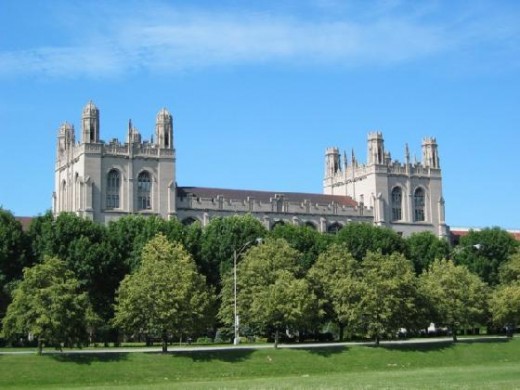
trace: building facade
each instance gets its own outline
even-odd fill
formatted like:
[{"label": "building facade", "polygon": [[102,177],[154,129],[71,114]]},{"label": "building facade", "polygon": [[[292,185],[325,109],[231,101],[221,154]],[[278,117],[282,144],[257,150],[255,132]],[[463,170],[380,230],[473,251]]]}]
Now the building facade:
[{"label": "building facade", "polygon": [[334,147],[326,149],[325,162],[324,193],[328,194],[348,196],[367,207],[373,211],[373,221],[376,225],[389,227],[407,236],[416,232],[429,231],[440,237],[448,237],[448,228],[445,221],[445,210],[442,192],[442,177],[437,143],[435,138],[425,138],[422,143],[422,160],[411,163],[408,145],[405,145],[405,159],[404,163],[392,159],[391,154],[385,150],[382,132],[373,132],[368,135],[366,163],[358,163],[353,151],[349,164],[345,152],[342,163],[339,149]]},{"label": "building facade", "polygon": [[55,172],[55,190],[53,194],[53,213],[70,212],[103,223],[131,214],[158,215],[166,219],[177,218],[185,224],[198,221],[204,226],[213,218],[248,213],[258,218],[268,230],[280,223],[306,225],[323,232],[335,232],[349,222],[365,222],[390,227],[404,235],[427,230],[441,237],[447,236],[447,227],[444,220],[444,202],[442,196],[442,179],[436,141],[431,137],[423,141],[423,162],[410,163],[408,150],[404,164],[391,160],[389,153],[384,150],[382,133],[370,133],[368,139],[368,155],[366,164],[358,164],[353,155],[349,165],[344,157],[342,164],[338,147],[326,149],[325,163],[324,194],[237,190],[200,187],[178,187],[175,178],[175,155],[172,115],[164,108],[156,116],[154,138],[143,140],[139,131],[129,122],[126,142],[122,143],[115,138],[107,143],[100,139],[100,110],[90,101],[82,111],[81,139],[76,143],[74,126],[65,122],[58,131]]}]

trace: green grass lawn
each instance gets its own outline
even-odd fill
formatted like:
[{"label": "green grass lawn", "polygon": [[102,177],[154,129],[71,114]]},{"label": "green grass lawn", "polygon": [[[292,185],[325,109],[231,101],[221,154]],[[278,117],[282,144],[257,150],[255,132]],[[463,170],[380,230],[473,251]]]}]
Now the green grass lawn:
[{"label": "green grass lawn", "polygon": [[0,389],[19,388],[58,389],[70,388],[85,389],[89,388],[180,389],[250,389],[287,389],[298,388],[319,389],[342,388],[365,389],[396,389],[400,388],[427,389],[511,389],[520,388],[520,340],[483,340],[463,341],[455,345],[450,342],[430,344],[416,344],[373,347],[361,346],[298,349],[226,350],[207,352],[200,351],[161,353],[122,353],[73,355],[69,354],[45,355],[0,355]]}]

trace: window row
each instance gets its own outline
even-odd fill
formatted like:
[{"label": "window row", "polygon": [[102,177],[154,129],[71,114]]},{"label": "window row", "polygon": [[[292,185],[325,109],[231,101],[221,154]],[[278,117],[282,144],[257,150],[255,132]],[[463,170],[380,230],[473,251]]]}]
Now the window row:
[{"label": "window row", "polygon": [[[142,210],[147,210],[152,208],[151,200],[152,186],[151,174],[145,170],[138,175],[137,182],[137,209]],[[107,174],[106,199],[106,209],[116,209],[120,208],[120,203],[121,179],[119,171],[113,169]]]},{"label": "window row", "polygon": [[[425,222],[425,190],[419,187],[415,191],[413,197],[413,217],[415,222]],[[403,205],[403,198],[402,191],[401,187],[394,187],[391,193],[391,203],[392,221],[399,221],[403,219],[403,215],[402,211]]]}]

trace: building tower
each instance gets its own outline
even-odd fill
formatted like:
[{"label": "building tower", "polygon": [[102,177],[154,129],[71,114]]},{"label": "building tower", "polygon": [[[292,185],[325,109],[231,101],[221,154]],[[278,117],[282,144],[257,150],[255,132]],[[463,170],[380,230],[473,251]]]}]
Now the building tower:
[{"label": "building tower", "polygon": [[162,109],[157,117],[155,131],[157,142],[143,141],[140,132],[128,121],[128,138],[124,144],[114,137],[107,143],[100,139],[100,119],[99,110],[90,100],[83,109],[81,118],[82,124],[82,137],[79,143],[75,144],[74,129],[70,124],[64,124],[60,129],[58,135],[53,209],[55,214],[66,211],[100,222],[105,223],[129,214],[158,215],[166,219],[176,214],[175,191],[175,158],[174,154],[172,117],[166,109]]},{"label": "building tower", "polygon": [[340,153],[339,148],[335,147],[328,147],[325,152],[325,165],[324,186],[330,188],[330,194],[334,194],[334,190],[333,183],[335,182],[335,178],[341,170]]},{"label": "building tower", "polygon": [[367,140],[367,158],[365,164],[358,164],[353,160],[349,167],[345,166],[342,173],[340,166],[339,172],[335,169],[339,152],[336,148],[328,148],[326,152],[326,160],[324,186],[324,194],[338,194],[350,196],[372,210],[375,224],[390,227],[406,236],[416,232],[428,230],[440,237],[447,237],[447,228],[444,217],[444,200],[442,194],[442,177],[437,146],[435,138],[425,138],[422,143],[423,162],[411,163],[408,146],[405,147],[405,162],[393,161],[389,152],[385,151],[382,132],[369,132]]},{"label": "building tower", "polygon": [[384,164],[384,154],[385,156],[384,147],[384,143],[383,136],[381,132],[371,132],[368,136],[368,145],[367,143],[368,150],[367,155],[368,161],[368,165],[380,164]]},{"label": "building tower", "polygon": [[82,117],[82,136],[81,143],[99,143],[100,138],[99,127],[99,111],[92,101],[89,101],[83,110]]},{"label": "building tower", "polygon": [[432,137],[424,138],[422,144],[422,152],[423,156],[422,161],[423,166],[432,168],[436,169],[440,169],[440,165],[437,146],[436,139]]},{"label": "building tower", "polygon": [[173,149],[173,120],[171,115],[166,108],[162,108],[157,115],[156,119],[156,123],[155,134],[156,139],[155,141],[158,146],[163,149]]}]

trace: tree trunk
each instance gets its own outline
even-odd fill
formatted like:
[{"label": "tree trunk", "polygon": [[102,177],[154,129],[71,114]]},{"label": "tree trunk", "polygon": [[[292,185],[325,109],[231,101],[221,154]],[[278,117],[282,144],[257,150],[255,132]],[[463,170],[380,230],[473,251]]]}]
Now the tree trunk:
[{"label": "tree trunk", "polygon": [[162,336],[162,351],[163,353],[167,353],[168,341],[168,335],[166,331],[163,331]]},{"label": "tree trunk", "polygon": [[380,342],[380,337],[378,332],[375,336],[375,345],[378,346],[379,346]]},{"label": "tree trunk", "polygon": [[457,342],[457,330],[456,328],[452,328],[452,334],[453,342]]},{"label": "tree trunk", "polygon": [[344,327],[346,327],[342,324],[338,324],[339,328],[339,341],[342,342],[344,338]]},{"label": "tree trunk", "polygon": [[43,340],[40,338],[38,338],[37,350],[37,354],[40,355],[42,355],[43,351]]},{"label": "tree trunk", "polygon": [[279,338],[279,331],[280,330],[276,329],[275,334],[275,339],[274,348],[276,349],[278,348]]}]

